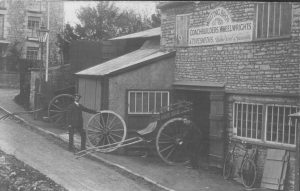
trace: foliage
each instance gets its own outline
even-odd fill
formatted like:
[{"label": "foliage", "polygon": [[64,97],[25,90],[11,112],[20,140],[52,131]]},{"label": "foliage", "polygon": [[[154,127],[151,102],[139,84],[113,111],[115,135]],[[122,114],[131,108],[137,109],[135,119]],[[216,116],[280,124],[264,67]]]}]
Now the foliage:
[{"label": "foliage", "polygon": [[18,70],[19,63],[21,58],[22,54],[23,43],[19,41],[16,40],[12,43],[11,43],[8,49],[7,56],[7,60],[9,64],[8,65],[9,68],[7,69],[10,71],[14,71]]},{"label": "foliage", "polygon": [[72,40],[78,40],[82,39],[89,40],[105,40],[110,38],[124,35],[145,30],[156,27],[159,27],[161,23],[160,18],[160,14],[158,11],[154,14],[149,17],[145,15],[136,13],[132,10],[125,10],[121,11],[112,1],[101,1],[94,7],[81,7],[77,15],[80,23],[73,27],[69,24],[66,24],[64,32],[58,35],[57,45],[63,53],[65,62],[68,62],[69,54],[68,56],[69,45]]}]

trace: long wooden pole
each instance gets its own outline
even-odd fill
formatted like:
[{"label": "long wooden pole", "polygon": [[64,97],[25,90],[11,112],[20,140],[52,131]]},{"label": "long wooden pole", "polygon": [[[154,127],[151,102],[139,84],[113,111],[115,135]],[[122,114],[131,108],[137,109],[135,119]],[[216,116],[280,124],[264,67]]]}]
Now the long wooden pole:
[{"label": "long wooden pole", "polygon": [[293,118],[296,118],[298,123],[296,125],[296,153],[295,170],[295,191],[300,191],[300,178],[299,174],[300,168],[299,170],[300,156],[300,112],[289,115],[289,116]]}]

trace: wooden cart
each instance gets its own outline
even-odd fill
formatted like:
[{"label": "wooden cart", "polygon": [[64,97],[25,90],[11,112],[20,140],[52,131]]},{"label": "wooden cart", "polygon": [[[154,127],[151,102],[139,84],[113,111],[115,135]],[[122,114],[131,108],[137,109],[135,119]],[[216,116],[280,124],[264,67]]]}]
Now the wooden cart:
[{"label": "wooden cart", "polygon": [[[86,129],[87,137],[88,149],[76,153],[78,158],[93,152],[103,152],[105,153],[114,151],[119,148],[143,142],[154,142],[158,154],[161,159],[168,164],[183,164],[187,162],[188,158],[186,146],[190,140],[187,139],[189,133],[194,130],[194,125],[190,118],[192,110],[192,102],[181,101],[174,104],[161,108],[159,112],[153,113],[151,122],[144,129],[137,131],[137,135],[138,136],[126,139],[127,133],[127,128],[125,122],[121,116],[114,112],[109,110],[105,110],[92,116],[89,120],[85,128]],[[69,94],[61,94],[54,97],[50,102],[48,108],[48,116],[49,120],[59,127],[63,128],[67,128],[66,113],[66,108],[73,102],[74,96]]]}]

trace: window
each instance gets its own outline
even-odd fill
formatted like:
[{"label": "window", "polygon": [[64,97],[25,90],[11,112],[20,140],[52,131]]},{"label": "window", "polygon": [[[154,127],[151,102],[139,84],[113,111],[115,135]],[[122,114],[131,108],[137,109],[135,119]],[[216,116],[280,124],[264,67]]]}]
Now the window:
[{"label": "window", "polygon": [[38,48],[36,47],[27,47],[26,58],[30,60],[37,60],[38,58]]},{"label": "window", "polygon": [[296,119],[292,120],[287,116],[293,113],[299,112],[299,108],[291,106],[273,105],[268,105],[266,111],[266,136],[265,134],[266,141],[288,144],[295,144],[296,135],[296,126],[297,122]]},{"label": "window", "polygon": [[261,139],[261,135],[263,122],[263,105],[258,104],[240,103],[234,103],[234,115],[233,120],[234,128],[236,131],[236,135],[240,137],[250,138],[255,139]]},{"label": "window", "polygon": [[157,112],[161,107],[168,106],[169,104],[169,92],[167,91],[129,91],[128,94],[128,113],[131,114],[151,114],[152,112],[157,113]]},{"label": "window", "polygon": [[300,107],[293,106],[279,105],[267,105],[252,103],[245,103],[235,102],[233,105],[233,124],[234,136],[255,140],[259,140],[264,141],[270,143],[276,143],[290,145],[295,145],[295,140],[297,119],[290,120],[289,116],[291,114],[300,111]]},{"label": "window", "polygon": [[0,39],[3,39],[4,37],[4,15],[1,15],[0,13]]},{"label": "window", "polygon": [[28,29],[32,29],[37,30],[39,28],[40,18],[41,17],[37,17],[29,16],[28,19]]},{"label": "window", "polygon": [[291,30],[291,29],[292,7],[290,3],[286,2],[268,2],[264,3],[257,3],[256,10],[256,33],[255,35],[257,39],[262,39],[276,37],[286,36],[290,34]]}]

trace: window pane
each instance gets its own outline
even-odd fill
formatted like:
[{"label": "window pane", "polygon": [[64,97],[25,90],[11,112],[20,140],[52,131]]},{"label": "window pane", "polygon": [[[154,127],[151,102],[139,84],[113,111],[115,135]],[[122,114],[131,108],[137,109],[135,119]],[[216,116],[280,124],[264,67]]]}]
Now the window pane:
[{"label": "window pane", "polygon": [[295,144],[295,120],[290,120],[289,114],[294,113],[297,111],[297,107],[283,106],[268,106],[267,109],[267,116],[268,116],[266,133],[267,137],[267,141],[270,141],[278,143]]},{"label": "window pane", "polygon": [[265,38],[267,37],[268,25],[268,3],[264,3],[263,10],[263,15],[262,30],[262,37]]},{"label": "window pane", "polygon": [[263,126],[263,107],[264,106],[260,105],[258,107],[258,124],[257,133],[257,137],[255,138],[260,139],[262,138],[261,134]]},{"label": "window pane", "polygon": [[158,113],[161,107],[161,92],[156,92],[156,110]]},{"label": "window pane", "polygon": [[241,136],[241,116],[242,104],[238,104],[238,111],[237,115],[238,119],[237,124],[237,135],[240,136]]},{"label": "window pane", "polygon": [[283,36],[281,35],[286,35],[290,34],[291,30],[291,15],[292,13],[291,4],[286,2],[282,2],[281,5],[281,24],[280,35]]},{"label": "window pane", "polygon": [[280,22],[280,3],[276,2],[275,5],[275,36],[279,36]]},{"label": "window pane", "polygon": [[149,99],[148,101],[149,96],[148,92],[144,92],[143,95],[143,112],[149,112],[149,108],[148,103]]},{"label": "window pane", "polygon": [[263,20],[263,6],[265,6],[261,3],[258,3],[257,6],[257,38],[261,38],[262,36]]},{"label": "window pane", "polygon": [[155,97],[155,93],[154,92],[150,92],[149,99],[149,108],[150,112],[155,112],[154,109],[154,108],[155,100],[154,102]]},{"label": "window pane", "polygon": [[235,113],[233,115],[237,122],[236,124],[237,132],[237,136],[249,138],[259,139],[261,138],[262,122],[262,105],[253,104],[249,103],[235,103],[234,105],[235,109],[234,111]]},{"label": "window pane", "polygon": [[130,101],[129,105],[130,103],[129,107],[129,111],[131,112],[135,112],[135,93],[134,92],[130,92],[129,95],[129,101]]},{"label": "window pane", "polygon": [[141,92],[137,92],[136,95],[136,112],[142,112],[142,93]]},{"label": "window pane", "polygon": [[162,96],[162,106],[164,107],[168,106],[168,99],[169,95],[168,97],[169,94],[167,93],[163,93]]},{"label": "window pane", "polygon": [[242,136],[245,137],[246,137],[246,104],[242,104],[242,131],[241,129],[242,133]]},{"label": "window pane", "polygon": [[270,3],[269,10],[269,28],[268,26],[269,30],[269,35],[267,36],[272,37],[274,36],[274,32],[275,28],[274,29],[275,24],[274,26],[275,22],[275,16],[274,12],[275,14],[274,7],[275,9],[275,5],[274,3]]},{"label": "window pane", "polygon": [[134,92],[130,92],[129,95],[129,112],[135,112],[135,93]]}]

